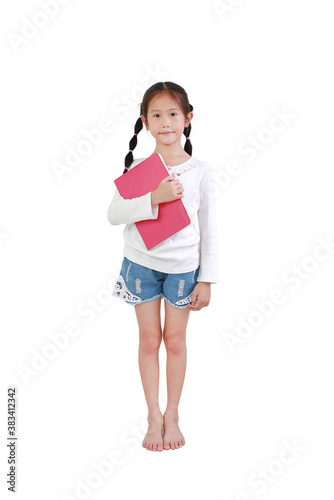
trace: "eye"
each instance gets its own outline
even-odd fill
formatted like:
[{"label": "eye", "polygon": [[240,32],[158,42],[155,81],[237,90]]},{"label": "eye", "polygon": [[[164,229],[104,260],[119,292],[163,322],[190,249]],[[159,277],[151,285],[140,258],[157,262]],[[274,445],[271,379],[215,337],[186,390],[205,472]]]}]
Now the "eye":
[{"label": "eye", "polygon": [[175,112],[170,113],[173,115],[177,115],[177,113]]},{"label": "eye", "polygon": [[161,116],[159,114],[155,114],[154,116],[153,114],[153,117],[157,116]]}]

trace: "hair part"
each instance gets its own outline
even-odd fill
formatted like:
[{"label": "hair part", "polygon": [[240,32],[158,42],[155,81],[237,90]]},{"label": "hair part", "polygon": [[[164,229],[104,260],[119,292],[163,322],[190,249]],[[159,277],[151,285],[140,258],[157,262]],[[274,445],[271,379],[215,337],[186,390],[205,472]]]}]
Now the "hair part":
[{"label": "hair part", "polygon": [[[132,152],[137,145],[137,137],[139,133],[143,128],[143,123],[141,117],[142,114],[147,121],[149,103],[157,96],[165,93],[169,95],[178,105],[186,117],[189,112],[193,111],[193,107],[189,102],[187,93],[183,88],[175,83],[166,81],[168,82],[159,82],[151,86],[145,93],[142,101],[140,105],[140,116],[135,123],[134,134],[129,143],[129,151],[125,157],[125,168],[123,173],[126,173],[134,160],[133,154]],[[189,138],[185,143],[184,149],[191,157],[192,153],[192,145]],[[183,133],[186,137],[190,137],[191,127],[191,122],[186,128],[185,126]]]}]

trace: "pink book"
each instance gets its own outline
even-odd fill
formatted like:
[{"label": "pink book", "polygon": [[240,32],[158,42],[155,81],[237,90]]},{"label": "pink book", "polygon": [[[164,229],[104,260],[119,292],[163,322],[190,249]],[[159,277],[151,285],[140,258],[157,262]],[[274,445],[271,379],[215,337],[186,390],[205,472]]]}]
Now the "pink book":
[{"label": "pink book", "polygon": [[[140,221],[135,223],[138,230],[148,250],[149,250],[179,231],[191,223],[189,216],[183,203],[182,198],[168,202],[159,204],[159,210],[157,219],[152,219]],[[121,196],[125,199],[130,199],[141,196],[156,189],[162,180],[167,177],[169,173],[160,153],[155,153],[132,168],[126,173],[114,180],[114,182]]]}]

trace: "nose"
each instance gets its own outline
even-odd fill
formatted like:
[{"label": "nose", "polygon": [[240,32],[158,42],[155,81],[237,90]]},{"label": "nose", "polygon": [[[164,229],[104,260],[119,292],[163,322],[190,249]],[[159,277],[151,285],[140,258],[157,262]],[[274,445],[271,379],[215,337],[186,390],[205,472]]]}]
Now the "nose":
[{"label": "nose", "polygon": [[167,115],[164,119],[163,117],[163,127],[169,127],[170,125],[170,119]]}]

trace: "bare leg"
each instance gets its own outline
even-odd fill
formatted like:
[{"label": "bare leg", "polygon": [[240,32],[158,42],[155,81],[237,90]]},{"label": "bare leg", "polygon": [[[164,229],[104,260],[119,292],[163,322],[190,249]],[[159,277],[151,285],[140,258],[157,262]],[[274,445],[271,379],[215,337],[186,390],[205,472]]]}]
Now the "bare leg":
[{"label": "bare leg", "polygon": [[178,407],[185,377],[187,352],[186,347],[186,329],[189,317],[190,309],[186,308],[183,309],[177,308],[165,301],[165,323],[163,337],[167,353],[167,364],[166,368],[167,374],[167,390],[168,398],[167,407],[164,414],[164,426],[165,430],[163,442],[165,450],[179,448],[185,445],[185,439],[178,426]]},{"label": "bare leg", "polygon": [[158,299],[141,304],[135,304],[135,308],[139,329],[139,347],[138,356],[140,373],[148,409],[148,421],[149,425],[147,433],[143,441],[142,446],[151,451],[163,451],[163,445],[162,432],[163,418],[159,406],[158,400],[159,382],[159,350],[162,338],[161,320],[160,318],[161,296]]}]

